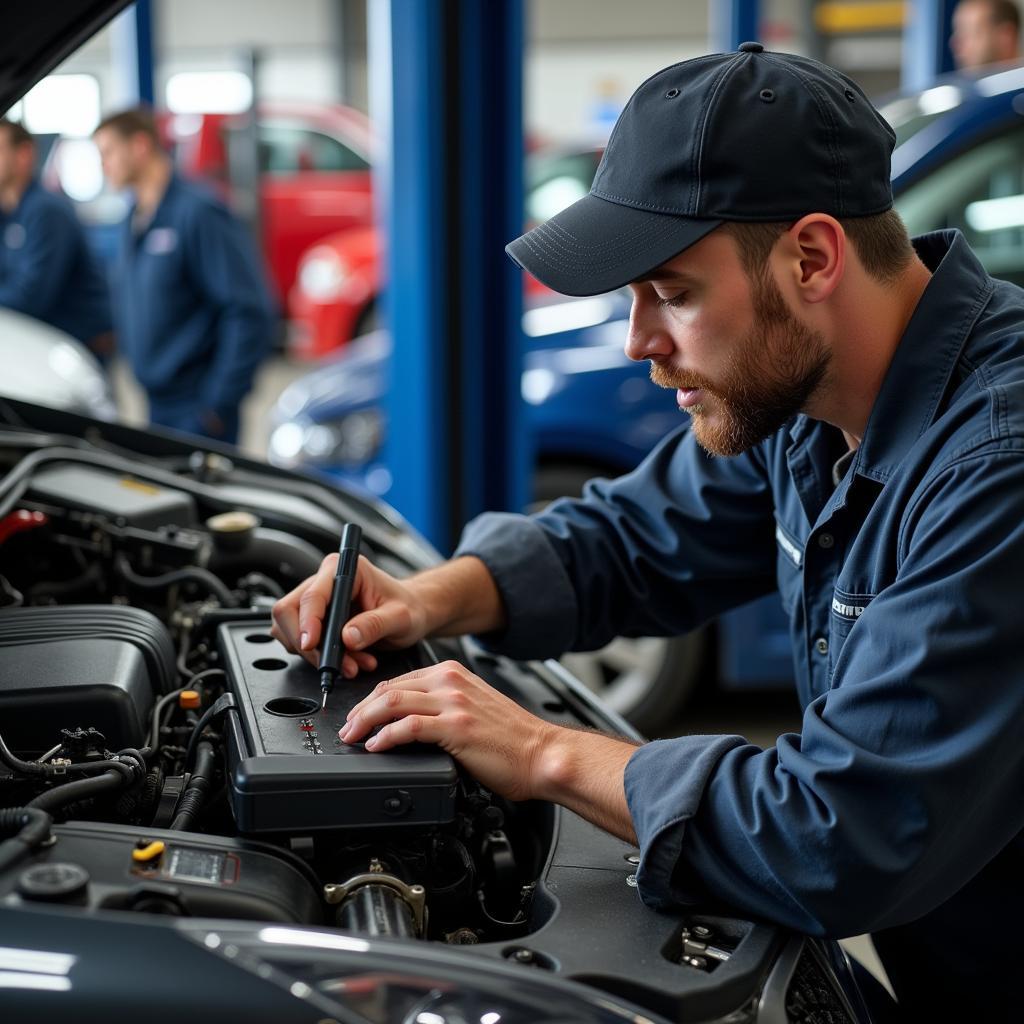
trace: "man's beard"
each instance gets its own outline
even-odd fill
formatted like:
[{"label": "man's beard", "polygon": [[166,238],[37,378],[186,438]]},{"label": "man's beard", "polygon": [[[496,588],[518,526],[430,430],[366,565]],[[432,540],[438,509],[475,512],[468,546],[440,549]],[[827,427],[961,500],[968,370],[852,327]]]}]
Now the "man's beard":
[{"label": "man's beard", "polygon": [[[709,401],[685,409],[691,415],[693,433],[698,443],[712,455],[731,456],[740,454],[778,431],[786,422],[802,410],[827,375],[831,357],[823,335],[806,327],[791,313],[775,283],[764,277],[751,281],[757,327],[737,345],[723,379],[716,382],[695,373],[679,371],[652,361],[649,376],[658,386],[674,389],[702,389]],[[717,422],[710,417],[717,412]]]}]

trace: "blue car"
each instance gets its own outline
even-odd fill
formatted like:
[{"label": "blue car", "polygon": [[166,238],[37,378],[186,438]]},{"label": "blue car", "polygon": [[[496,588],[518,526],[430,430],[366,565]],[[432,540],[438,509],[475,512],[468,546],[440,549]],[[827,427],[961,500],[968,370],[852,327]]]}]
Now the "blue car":
[{"label": "blue car", "polygon": [[[578,300],[554,302],[527,310],[522,323],[527,344],[521,388],[537,457],[533,496],[538,505],[563,494],[577,494],[589,477],[627,472],[681,419],[672,395],[650,383],[646,363],[633,363],[623,352],[629,306],[628,291]],[[897,206],[912,234],[948,227],[961,228],[990,272],[1024,285],[1024,67],[973,78],[950,75],[923,92],[893,97],[881,109],[898,133],[892,164]],[[568,655],[572,671],[644,732],[657,733],[685,701],[713,653],[718,682],[725,687],[775,686],[791,679],[790,642],[778,599],[771,597],[724,616],[713,630],[673,639],[619,640],[593,655]],[[382,407],[391,338],[382,331],[359,340],[283,392],[275,411],[269,458],[279,466],[303,466],[342,479],[386,499],[392,483],[391,471],[381,458],[385,429]]]}]

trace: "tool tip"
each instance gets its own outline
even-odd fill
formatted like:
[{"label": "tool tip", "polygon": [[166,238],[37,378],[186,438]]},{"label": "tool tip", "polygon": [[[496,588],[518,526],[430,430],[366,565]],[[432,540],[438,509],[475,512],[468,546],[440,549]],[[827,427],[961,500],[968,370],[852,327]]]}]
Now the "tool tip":
[{"label": "tool tip", "polygon": [[322,695],[322,703],[321,710],[325,710],[327,698],[328,694],[326,688]]}]

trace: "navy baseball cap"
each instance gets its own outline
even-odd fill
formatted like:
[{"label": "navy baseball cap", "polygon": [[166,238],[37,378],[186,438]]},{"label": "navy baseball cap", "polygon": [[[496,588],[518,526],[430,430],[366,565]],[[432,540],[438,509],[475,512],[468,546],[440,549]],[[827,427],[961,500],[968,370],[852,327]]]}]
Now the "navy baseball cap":
[{"label": "navy baseball cap", "polygon": [[873,215],[891,209],[890,158],[896,139],[892,129],[853,81],[822,63],[797,55],[766,52],[760,43],[747,42],[736,53],[707,55],[679,63],[654,74],[636,90],[618,119],[588,195],[506,246],[506,251],[521,266],[555,291],[571,295],[590,295],[612,290],[648,273],[701,239],[724,221],[794,221],[813,211],[844,218]]}]

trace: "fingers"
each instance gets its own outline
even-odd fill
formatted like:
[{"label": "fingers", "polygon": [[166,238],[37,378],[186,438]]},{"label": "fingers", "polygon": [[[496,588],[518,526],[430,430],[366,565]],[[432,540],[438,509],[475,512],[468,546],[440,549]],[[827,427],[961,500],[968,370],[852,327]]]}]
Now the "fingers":
[{"label": "fingers", "polygon": [[371,672],[376,669],[378,663],[376,657],[368,652],[352,652],[345,654],[342,663],[342,675],[348,679],[354,679],[360,671]]},{"label": "fingers", "polygon": [[430,741],[437,729],[432,729],[429,736],[424,734],[425,718],[438,718],[442,704],[436,695],[428,692],[392,689],[386,691],[369,703],[364,702],[361,712],[350,717],[338,736],[347,743],[357,742],[377,725],[394,724],[395,718],[406,722],[410,717],[420,720],[410,728],[410,738],[403,741],[408,743],[412,738]]},{"label": "fingers", "polygon": [[442,682],[451,682],[457,685],[465,671],[459,662],[449,661],[408,672],[390,680],[383,680],[377,684],[371,692],[351,709],[346,717],[348,721],[361,714],[365,708],[393,690],[428,692]]},{"label": "fingers", "polygon": [[329,555],[323,561],[316,575],[305,580],[275,603],[272,611],[273,619],[271,633],[289,652],[302,654],[310,660],[307,653],[315,650],[319,645],[321,622],[330,595],[338,555]]},{"label": "fingers", "polygon": [[364,746],[367,751],[380,752],[405,744],[414,742],[439,743],[444,737],[442,724],[437,716],[426,716],[410,715],[398,721],[390,723],[365,742]]},{"label": "fingers", "polygon": [[342,638],[347,650],[360,650],[386,640],[391,640],[402,646],[409,635],[411,627],[411,617],[407,605],[401,601],[394,599],[383,602],[378,606],[364,611],[352,617],[343,629]]},{"label": "fingers", "polygon": [[320,647],[323,620],[325,618],[333,587],[337,568],[338,554],[331,554],[324,559],[317,573],[304,584],[299,600],[298,614],[299,646],[300,652]]}]

